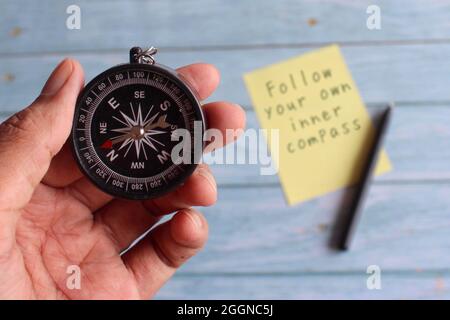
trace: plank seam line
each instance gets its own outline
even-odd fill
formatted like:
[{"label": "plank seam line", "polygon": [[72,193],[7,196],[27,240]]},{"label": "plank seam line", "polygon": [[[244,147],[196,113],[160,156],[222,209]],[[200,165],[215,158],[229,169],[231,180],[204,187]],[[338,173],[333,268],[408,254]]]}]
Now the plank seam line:
[{"label": "plank seam line", "polygon": [[[177,278],[212,277],[292,277],[305,276],[318,277],[327,276],[331,277],[342,276],[358,276],[367,277],[368,275],[365,270],[361,269],[362,270],[353,270],[339,271],[335,270],[325,271],[297,271],[275,272],[262,272],[258,271],[236,272],[192,272],[186,271],[177,273],[173,276]],[[414,270],[408,269],[386,270],[382,269],[382,276],[427,277],[435,277],[450,276],[450,269],[424,269]]]},{"label": "plank seam line", "polygon": [[[387,103],[393,103],[395,107],[407,108],[412,107],[410,108],[425,107],[450,107],[450,100],[442,100],[426,101],[428,100],[420,101],[412,101],[402,100],[394,101],[396,100],[391,101],[387,100],[388,101],[377,101],[365,102],[365,105],[369,108],[380,108],[386,106]],[[244,110],[249,111],[254,111],[253,106],[249,105],[241,105]]]},{"label": "plank seam line", "polygon": [[[254,44],[244,45],[246,44],[220,45],[186,46],[163,46],[159,47],[160,51],[171,52],[187,52],[210,51],[226,51],[280,49],[311,48],[316,48],[326,46],[332,44],[337,44],[343,47],[361,47],[384,46],[398,46],[421,45],[445,45],[450,44],[450,38],[437,38],[435,39],[422,39],[400,40],[383,40],[361,41],[339,41],[321,42],[299,43],[274,43]],[[97,50],[80,49],[68,51],[63,50],[45,51],[10,52],[0,52],[0,58],[22,58],[33,57],[37,55],[46,56],[76,54],[93,54],[100,53],[104,54],[106,49],[110,54],[126,52],[130,48],[105,48]]]},{"label": "plank seam line", "polygon": [[[450,107],[450,100],[421,101],[411,101],[401,100],[397,101],[393,100],[395,107],[408,108],[431,107],[443,107],[445,108]],[[0,107],[0,117],[6,117],[11,115],[15,112],[19,110],[24,107],[9,107],[3,106],[5,107]],[[384,102],[367,102],[365,103],[368,108],[379,108],[385,105],[390,101],[386,101]],[[246,111],[250,112],[254,112],[253,106],[249,105],[242,104],[241,107]]]},{"label": "plank seam line", "polygon": [[[373,185],[383,186],[383,185],[387,186],[394,185],[400,186],[417,185],[450,185],[450,178],[444,178],[440,179],[398,179],[374,180]],[[248,183],[245,182],[241,183],[219,183],[218,186],[223,189],[230,189],[237,188],[242,189],[253,188],[257,189],[258,188],[281,188],[281,185],[277,182],[270,182],[252,183]],[[346,190],[344,188],[340,190]]]}]

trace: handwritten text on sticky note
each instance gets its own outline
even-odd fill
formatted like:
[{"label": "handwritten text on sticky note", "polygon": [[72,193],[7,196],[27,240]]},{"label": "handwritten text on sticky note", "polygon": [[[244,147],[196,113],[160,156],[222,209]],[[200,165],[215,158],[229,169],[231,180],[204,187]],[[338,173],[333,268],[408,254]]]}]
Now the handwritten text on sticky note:
[{"label": "handwritten text on sticky note", "polygon": [[[374,132],[371,120],[343,58],[338,46],[331,46],[300,56],[245,74],[244,78],[258,118],[263,129],[280,129],[279,160],[279,175],[288,203],[294,204],[358,182]],[[380,174],[390,170],[390,164],[387,156],[383,150],[380,156],[375,174]]]}]

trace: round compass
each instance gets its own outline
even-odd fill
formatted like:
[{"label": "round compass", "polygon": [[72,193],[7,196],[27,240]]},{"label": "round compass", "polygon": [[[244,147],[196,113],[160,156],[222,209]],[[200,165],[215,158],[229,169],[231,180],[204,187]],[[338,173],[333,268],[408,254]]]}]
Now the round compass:
[{"label": "round compass", "polygon": [[153,55],[157,52],[155,48],[145,50],[135,47],[130,50],[130,63],[116,66],[105,71],[89,82],[80,94],[77,101],[72,131],[72,138],[74,153],[79,166],[87,177],[102,190],[112,195],[130,199],[149,199],[166,193],[180,185],[194,170],[200,160],[203,148],[203,135],[205,124],[199,101],[196,95],[174,70],[155,63]]}]

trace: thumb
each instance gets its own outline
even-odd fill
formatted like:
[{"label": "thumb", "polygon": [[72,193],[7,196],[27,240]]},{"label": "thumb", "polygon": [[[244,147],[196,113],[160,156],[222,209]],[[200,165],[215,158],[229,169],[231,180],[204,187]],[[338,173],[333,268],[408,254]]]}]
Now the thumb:
[{"label": "thumb", "polygon": [[47,81],[40,95],[30,106],[15,114],[0,125],[0,209],[15,210],[23,208],[29,201],[35,188],[39,183],[47,171],[53,156],[60,150],[70,133],[76,99],[83,85],[83,72],[79,63],[75,60],[65,59],[55,69]]}]

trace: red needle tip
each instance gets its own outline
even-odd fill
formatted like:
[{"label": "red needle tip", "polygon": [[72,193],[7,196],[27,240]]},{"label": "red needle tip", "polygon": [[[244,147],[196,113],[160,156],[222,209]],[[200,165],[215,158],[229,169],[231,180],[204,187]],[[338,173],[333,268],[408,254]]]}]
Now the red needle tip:
[{"label": "red needle tip", "polygon": [[100,147],[100,148],[105,149],[111,149],[112,147],[112,141],[108,139],[108,140],[105,141]]}]

